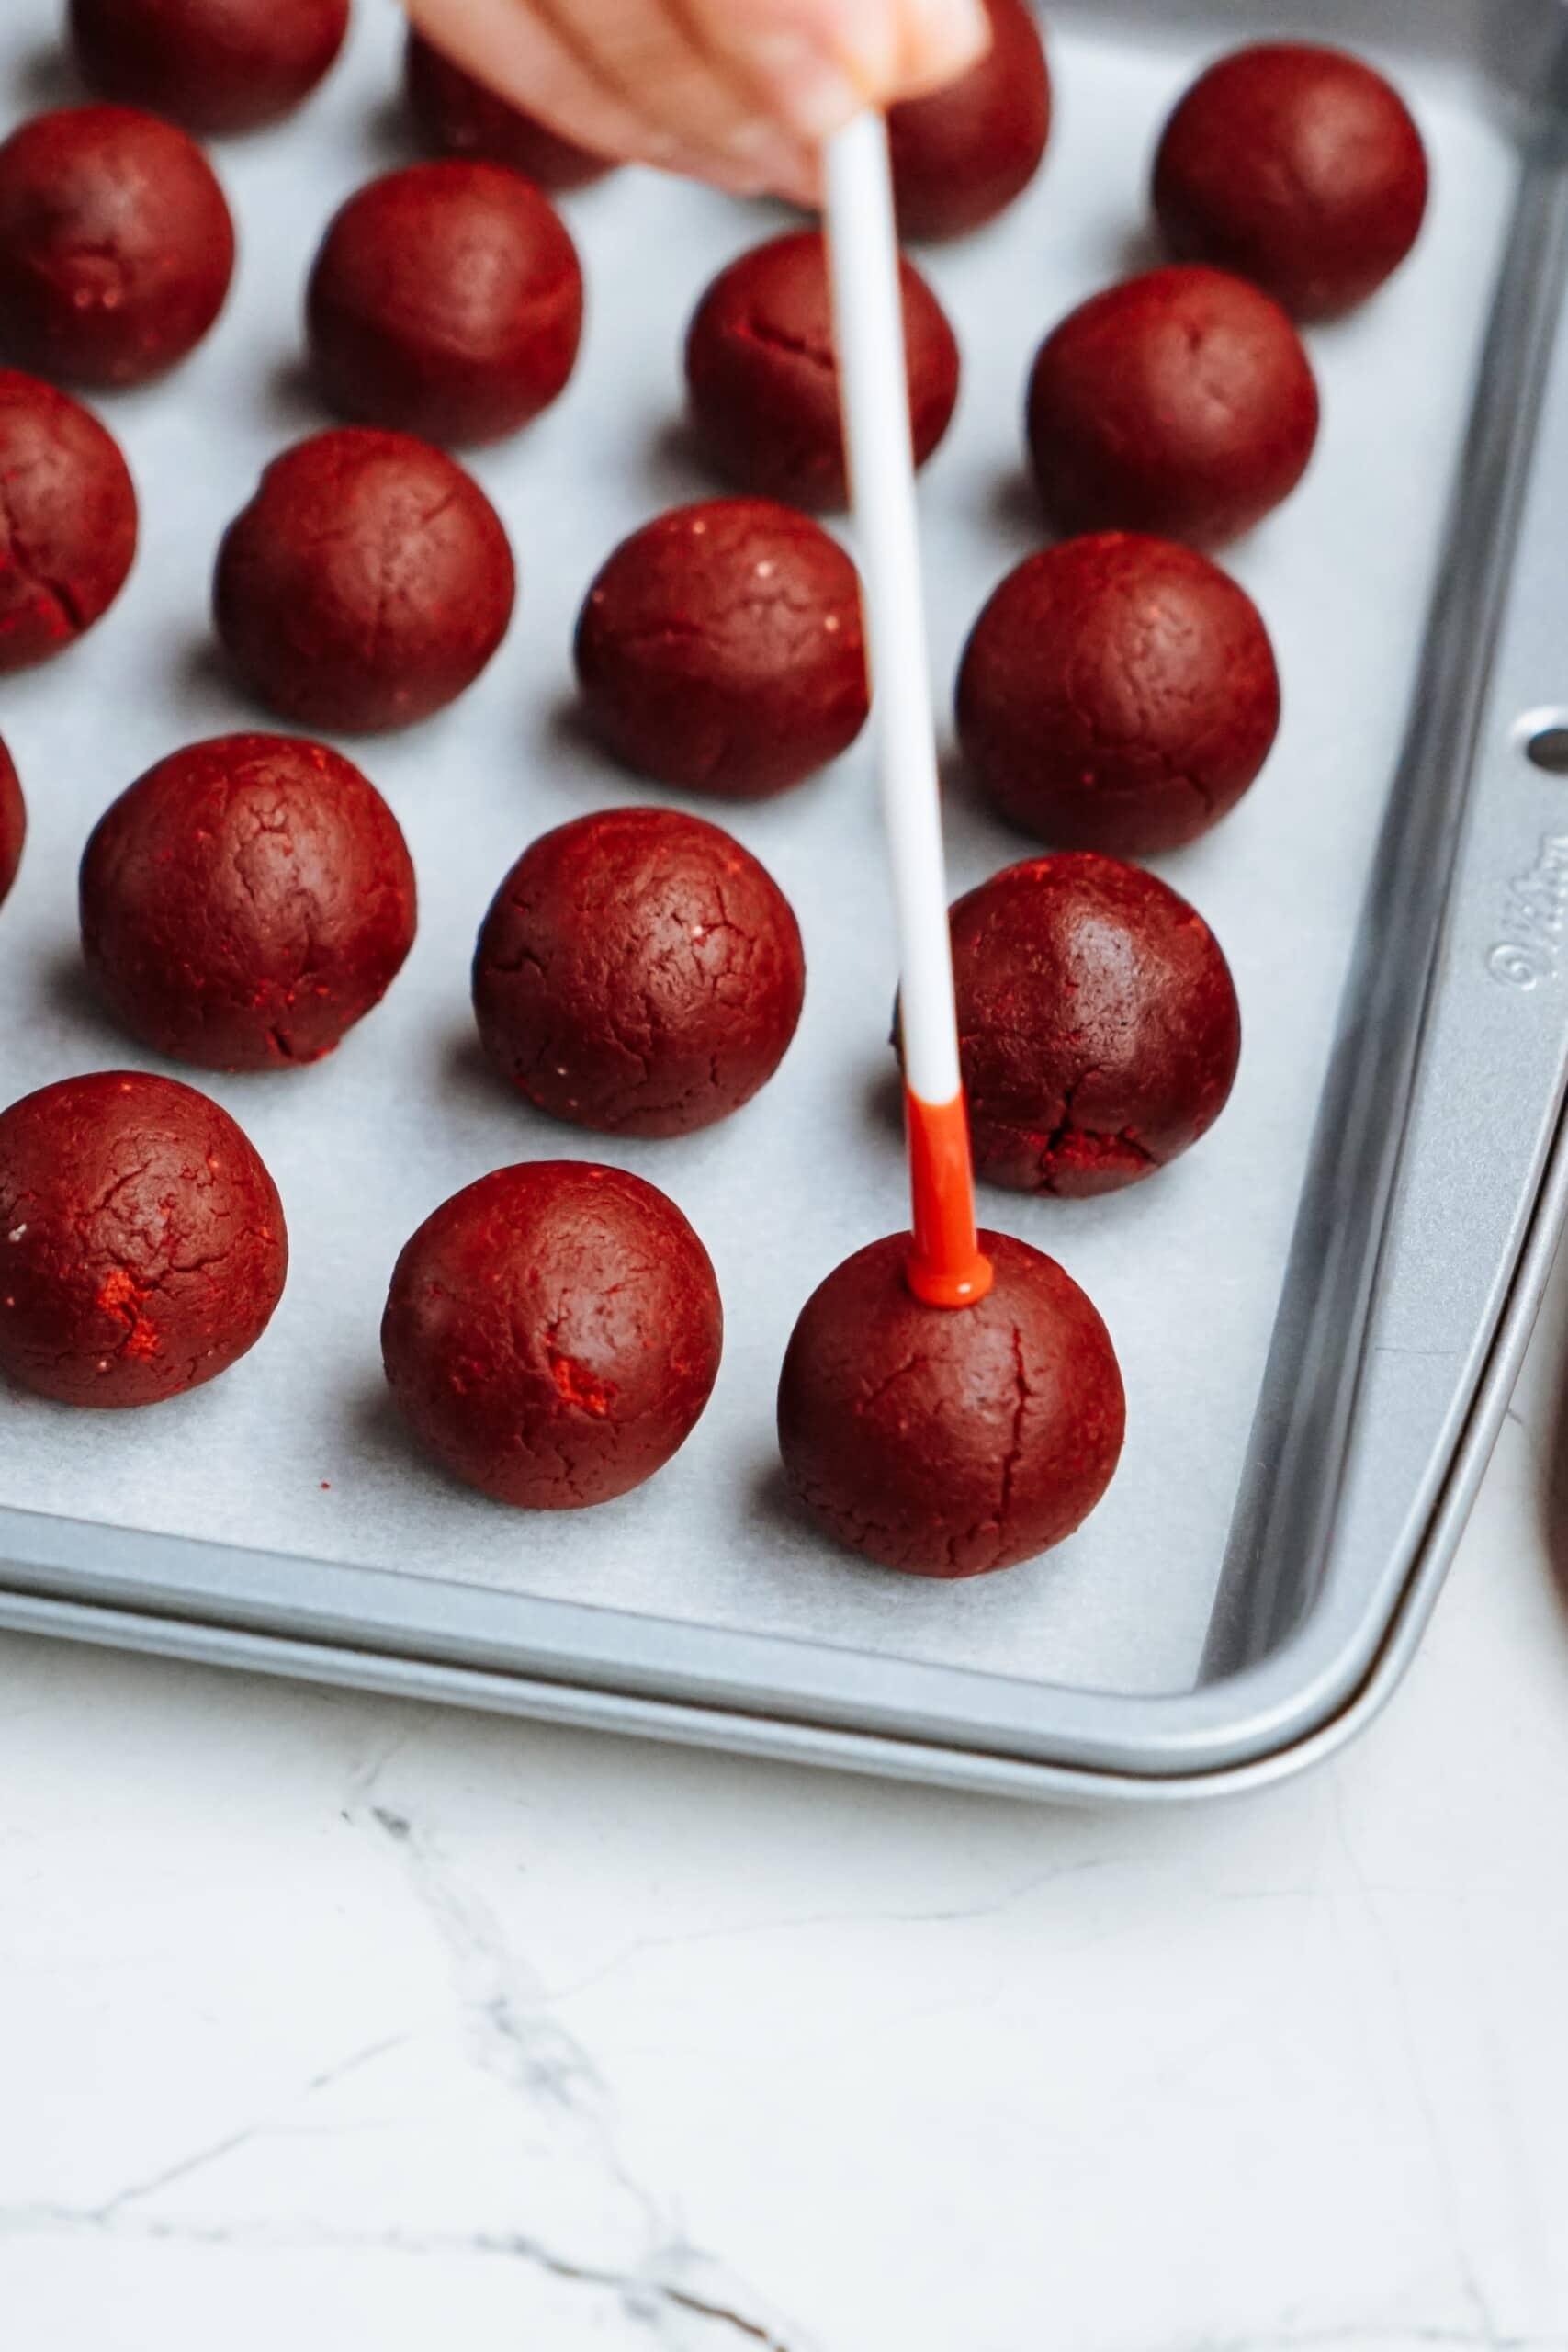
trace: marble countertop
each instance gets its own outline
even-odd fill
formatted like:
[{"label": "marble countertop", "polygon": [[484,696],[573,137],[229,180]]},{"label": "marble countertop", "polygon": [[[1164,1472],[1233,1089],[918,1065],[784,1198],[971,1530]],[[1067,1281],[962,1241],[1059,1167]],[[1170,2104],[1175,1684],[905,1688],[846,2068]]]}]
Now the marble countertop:
[{"label": "marble countertop", "polygon": [[765,1766],[9,1638],[0,1642],[0,2312],[14,2352],[274,2352],[280,2344],[474,2352],[1410,2352],[1435,2345],[1538,2352],[1568,2346],[1568,1521],[1551,1507],[1568,1329],[1568,1273],[1561,1270],[1470,1533],[1422,1656],[1389,1713],[1347,1754],[1298,1782],[1212,1808],[1076,1815]]}]

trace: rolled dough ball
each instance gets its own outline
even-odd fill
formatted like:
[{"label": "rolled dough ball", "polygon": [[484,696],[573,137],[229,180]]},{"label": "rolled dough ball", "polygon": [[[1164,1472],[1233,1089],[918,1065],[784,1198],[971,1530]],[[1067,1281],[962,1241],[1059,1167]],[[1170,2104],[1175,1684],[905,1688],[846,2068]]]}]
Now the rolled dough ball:
[{"label": "rolled dough ball", "polygon": [[719,828],[671,809],[627,808],[582,817],[547,832],[525,853],[502,883],[479,934],[473,976],[475,1012],[487,1057],[497,1072],[547,1114],[601,1132],[655,1138],[690,1133],[725,1118],[749,1101],[773,1074],[794,1037],[804,999],[805,964],[798,925],[784,895],[756,859]]},{"label": "rolled dough ball", "polygon": [[247,130],[288,115],[319,85],[340,52],[349,21],[349,0],[70,0],[70,29],[78,63],[87,83],[107,98],[152,110],[201,134]]},{"label": "rolled dough ball", "polygon": [[236,254],[233,228],[225,198],[206,158],[183,130],[151,115],[108,104],[44,113],[25,122],[0,145],[0,346],[10,360],[38,374],[101,386],[130,385],[160,374],[186,356],[209,331],[226,300]]},{"label": "rolled dough ball", "polygon": [[458,696],[484,669],[507,632],[515,596],[515,572],[504,528],[478,484],[445,454],[411,435],[344,427],[299,442],[267,467],[255,495],[230,526],[219,553],[214,591],[217,632],[243,679],[268,707],[305,727],[356,733],[397,727],[423,718]]},{"label": "rolled dough ball", "polygon": [[562,137],[471,75],[417,32],[411,32],[405,56],[406,86],[411,108],[426,142],[438,153],[475,159],[507,166],[547,190],[567,191],[592,183],[615,169],[613,164]]},{"label": "rolled dough ball", "polygon": [[1274,741],[1281,711],[1279,677],[1268,632],[1257,608],[1240,586],[1202,555],[1174,542],[1118,532],[1074,539],[1028,559],[1003,581],[981,614],[964,655],[957,695],[959,735],[970,765],[997,808],[1023,831],[1056,846],[1143,856],[1189,843],[1224,818],[1256,778]]},{"label": "rolled dough ball", "polygon": [[642,1484],[670,1460],[692,1432],[706,1404],[719,1367],[724,1319],[714,1270],[699,1238],[675,1204],[653,1186],[623,1170],[583,1162],[540,1161],[498,1170],[469,1186],[439,1207],[414,1234],[397,1261],[382,1327],[383,1362],[397,1406],[423,1449],[456,1477],[513,1507],[565,1510],[606,1502]]},{"label": "rolled dough ball", "polygon": [[1154,177],[1155,208],[1171,252],[1181,259],[1212,263],[1255,282],[1299,319],[1316,320],[1345,311],[1375,292],[1406,258],[1421,230],[1428,196],[1428,168],[1421,134],[1398,92],[1368,64],[1336,49],[1301,43],[1269,42],[1237,50],[1208,68],[1176,107],[1159,145]]},{"label": "rolled dough ball", "polygon": [[19,866],[25,842],[27,824],[25,802],[14,763],[4,744],[0,742],[0,904],[4,903],[15,880]]},{"label": "rolled dough ball", "polygon": [[132,564],[138,539],[138,507],[133,483],[118,444],[97,420],[74,401],[32,376],[0,368],[0,674],[38,663],[64,650],[96,622],[118,594]]},{"label": "rolled dough ball", "polygon": [[586,714],[595,732],[627,767],[666,784],[740,800],[766,797],[795,785],[847,749],[865,722],[868,691],[858,576],[849,556],[818,525],[796,510],[767,500],[736,498],[685,506],[660,516],[621,543],[592,582],[577,627],[576,659]]},{"label": "rolled dough ball", "polygon": [[312,368],[326,401],[344,416],[445,443],[485,443],[517,431],[559,397],[576,361],[583,318],[583,280],[572,240],[547,198],[514,172],[489,163],[442,161],[412,165],[371,182],[346,201],[327,230],[309,282],[307,311]]},{"label": "rolled dough ball", "polygon": [[[803,231],[784,234],[742,254],[714,279],[691,322],[686,346],[686,368],[694,416],[705,451],[717,469],[743,489],[813,509],[843,507],[848,496],[826,251],[820,232]],[[944,313],[924,279],[906,261],[901,279],[916,462],[925,463],[945,434],[956,405],[960,371],[959,347]]]},{"label": "rolled dough ball", "polygon": [[887,116],[897,218],[901,233],[919,240],[960,236],[998,216],[1021,194],[1039,168],[1048,142],[1052,107],[1051,84],[1037,17],[1026,0],[986,0],[992,37],[990,51],[957,81],[933,94],[896,106]]},{"label": "rolled dough ball", "polygon": [[167,1078],[111,1070],[62,1081],[28,1094],[0,1114],[0,1375],[41,1396],[77,1406],[133,1407],[159,1402],[213,1379],[248,1351],[265,1331],[285,1287],[288,1245],[279,1197],[259,1156],[232,1118],[205,1096]]},{"label": "rolled dough ball", "polygon": [[1316,441],[1320,405],[1311,365],[1291,321],[1270,298],[1238,278],[1205,267],[1172,266],[1111,288],[1077,309],[1047,338],[1035,361],[1028,401],[1029,435],[1037,481],[1050,519],[1064,531],[1142,530],[1201,545],[1219,544],[1248,529],[1290,494],[1303,475]]},{"label": "rolled dough ball", "polygon": [[386,802],[359,771],[330,748],[298,740],[253,733],[196,744],[159,763],[110,805],[90,836],[80,876],[81,932],[87,967],[112,1017],[141,1042],[171,1057],[210,1069],[260,1070],[319,1060],[381,999],[402,966],[415,936],[415,876],[401,831]]},{"label": "rolled dough ball", "polygon": [[822,1283],[805,1306],[786,1351],[778,1399],[779,1441],[791,1493],[837,1542],[889,1567],[925,1577],[963,1578],[1010,1566],[1064,1541],[1103,1498],[1119,1461],[1126,1419],[1122,1385],[1111,1340],[1093,1304],[1054,1261],[1011,1237],[983,1231],[978,1238],[994,1269],[994,1286],[980,1303],[953,1311],[919,1303],[905,1280],[910,1238],[896,1234],[852,1255]]},{"label": "rolled dough ball", "polygon": [[992,1182],[1027,1193],[1084,1198],[1141,1182],[1195,1144],[1219,1116],[1232,1091],[1240,1053],[1241,1027],[1235,988],[1224,955],[1206,923],[1182,898],[1147,872],[1090,853],[1066,853],[1014,865],[960,899],[952,911],[952,928],[962,1057],[976,1172]]}]

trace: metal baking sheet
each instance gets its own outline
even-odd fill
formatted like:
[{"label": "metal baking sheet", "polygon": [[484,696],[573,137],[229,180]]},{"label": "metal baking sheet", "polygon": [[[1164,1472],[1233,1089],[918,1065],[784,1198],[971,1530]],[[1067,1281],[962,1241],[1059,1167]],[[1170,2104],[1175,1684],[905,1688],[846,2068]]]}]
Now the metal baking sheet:
[{"label": "metal baking sheet", "polygon": [[[295,1252],[288,1293],[263,1347],[222,1382],[150,1415],[79,1415],[14,1395],[0,1404],[0,1617],[665,1731],[908,1770],[1170,1788],[1255,1764],[1322,1733],[1388,1653],[1418,1569],[1441,1570],[1432,1525],[1529,1302],[1518,1268],[1560,1105],[1568,1018],[1556,967],[1568,889],[1568,788],[1521,748],[1568,686],[1557,637],[1568,571],[1549,484],[1568,480],[1568,390],[1555,337],[1568,207],[1551,100],[1559,6],[1325,1],[1290,15],[1387,62],[1416,107],[1435,159],[1434,209],[1416,259],[1376,303],[1311,341],[1326,401],[1321,449],[1303,491],[1228,559],[1269,617],[1286,681],[1286,728],[1264,779],[1224,828],[1158,868],[1210,917],[1236,970],[1247,1036],[1235,1101],[1201,1148],[1142,1189],[1090,1204],[987,1196],[986,1216],[1060,1256],[1106,1313],[1128,1378],[1129,1449],[1111,1496],[1073,1544],[1022,1570],[962,1586],[913,1584],[840,1556],[787,1510],[775,1466],[772,1393],[794,1314],[824,1272],[903,1216],[901,1158],[885,1037],[895,969],[869,747],[784,801],[726,817],[792,895],[811,973],[803,1031],[777,1081],[738,1120],[679,1144],[612,1146],[529,1114],[485,1076],[466,1003],[468,944],[501,873],[538,831],[586,809],[657,795],[608,767],[572,727],[569,639],[581,595],[609,547],[659,507],[713,488],[681,424],[680,337],[707,277],[771,226],[765,210],[635,173],[567,201],[590,279],[590,334],[569,396],[527,435],[473,462],[514,536],[524,588],[513,634],[480,685],[446,715],[410,733],[345,746],[393,800],[419,865],[422,937],[389,1002],[325,1065],[279,1077],[203,1080],[255,1138],[284,1192]],[[236,295],[216,334],[169,383],[104,401],[142,492],[144,547],[122,605],[67,662],[0,685],[0,722],[28,787],[34,825],[23,876],[0,923],[4,1094],[109,1064],[156,1066],[104,1025],[80,982],[73,867],[91,821],[123,784],[183,740],[259,723],[213,657],[205,595],[218,535],[278,446],[325,421],[299,369],[300,283],[328,212],[367,174],[401,159],[395,11],[363,0],[347,58],[294,123],[217,152],[242,231]],[[384,1402],[375,1334],[400,1244],[438,1199],[491,1167],[535,1156],[614,1157],[671,1192],[715,1254],[730,1333],[719,1389],[697,1435],[657,1482],[609,1509],[556,1518],[511,1515],[448,1484],[412,1455]],[[924,257],[965,351],[959,421],[923,480],[936,692],[944,715],[962,638],[995,581],[1041,537],[1021,470],[1021,387],[1037,338],[1073,301],[1145,258],[1146,162],[1162,115],[1203,55],[1286,17],[1267,5],[1054,10],[1058,123],[1045,173],[990,232]],[[17,0],[0,27],[0,91],[13,115],[66,96],[51,0]],[[953,776],[948,816],[954,890],[1028,852]]]}]

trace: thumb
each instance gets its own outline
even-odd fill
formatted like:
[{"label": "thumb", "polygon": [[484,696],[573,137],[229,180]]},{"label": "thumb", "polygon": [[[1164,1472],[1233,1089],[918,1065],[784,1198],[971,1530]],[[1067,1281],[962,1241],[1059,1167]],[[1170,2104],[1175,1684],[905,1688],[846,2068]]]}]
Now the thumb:
[{"label": "thumb", "polygon": [[952,81],[985,53],[992,35],[985,0],[688,0],[709,42],[751,82],[764,89],[780,119],[809,143],[823,140],[864,105],[887,106]]},{"label": "thumb", "polygon": [[991,19],[983,0],[898,0],[889,12],[894,17],[897,46],[891,84],[874,93],[885,105],[945,85],[974,65],[988,51],[992,38]]}]

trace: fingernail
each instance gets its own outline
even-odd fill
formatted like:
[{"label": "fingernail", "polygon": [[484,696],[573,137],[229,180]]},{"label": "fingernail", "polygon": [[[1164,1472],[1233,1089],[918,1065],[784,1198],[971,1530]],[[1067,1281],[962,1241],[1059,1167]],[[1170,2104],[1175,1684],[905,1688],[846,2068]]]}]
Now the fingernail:
[{"label": "fingernail", "polygon": [[992,36],[989,18],[982,0],[905,0],[913,24],[905,48],[911,77],[938,80],[954,76],[975,63],[988,49]]},{"label": "fingernail", "polygon": [[863,107],[876,86],[870,78],[863,85],[851,70],[848,52],[841,62],[802,35],[782,31],[759,40],[754,53],[755,63],[776,93],[782,115],[797,136],[812,147],[819,146]]}]

